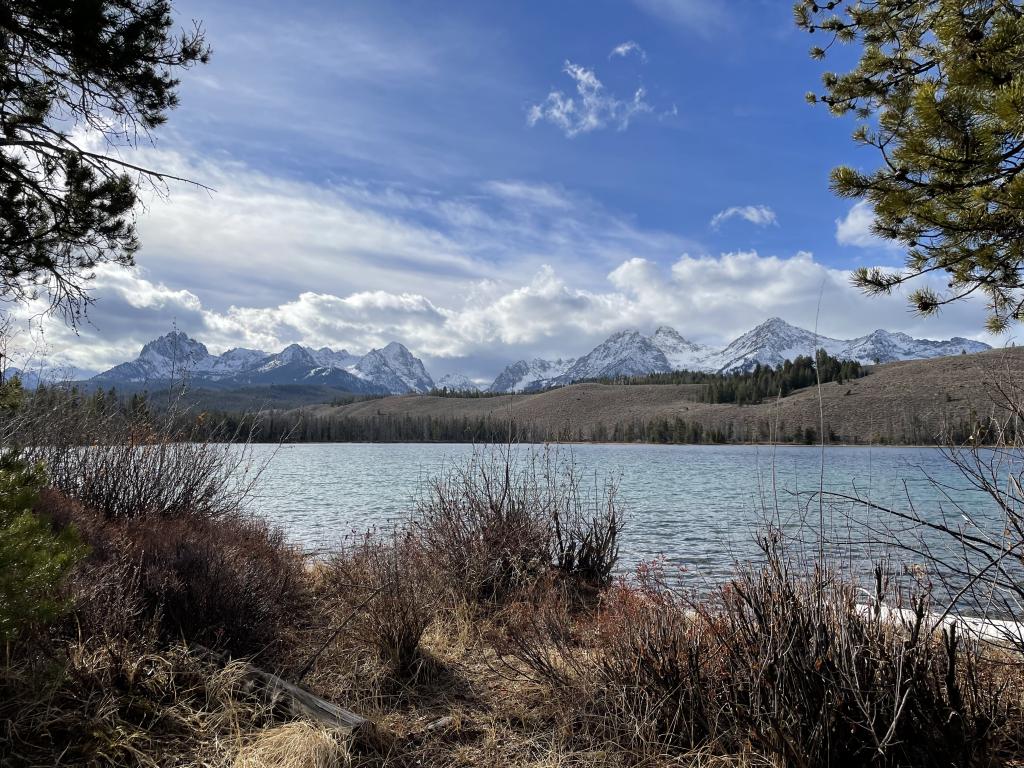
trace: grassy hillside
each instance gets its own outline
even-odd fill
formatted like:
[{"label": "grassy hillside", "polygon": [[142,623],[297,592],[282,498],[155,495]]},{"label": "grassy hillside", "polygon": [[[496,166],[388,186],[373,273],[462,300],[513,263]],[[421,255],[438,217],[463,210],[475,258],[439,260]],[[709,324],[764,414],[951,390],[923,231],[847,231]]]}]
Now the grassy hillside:
[{"label": "grassy hillside", "polygon": [[318,405],[303,409],[305,417],[367,421],[387,419],[489,421],[527,426],[551,439],[631,439],[651,439],[638,436],[642,425],[649,434],[653,425],[666,424],[672,441],[686,442],[686,438],[675,440],[671,429],[681,422],[691,429],[695,425],[731,440],[791,440],[817,433],[821,421],[832,440],[851,443],[882,442],[931,442],[942,430],[965,425],[998,412],[996,384],[1020,381],[1024,372],[1024,349],[1014,348],[928,360],[900,362],[876,366],[867,377],[842,384],[830,383],[822,386],[820,414],[817,387],[806,388],[781,399],[752,406],[697,403],[698,385],[642,385],[580,384],[540,393],[487,398],[467,398],[428,396],[399,396],[341,405]]}]

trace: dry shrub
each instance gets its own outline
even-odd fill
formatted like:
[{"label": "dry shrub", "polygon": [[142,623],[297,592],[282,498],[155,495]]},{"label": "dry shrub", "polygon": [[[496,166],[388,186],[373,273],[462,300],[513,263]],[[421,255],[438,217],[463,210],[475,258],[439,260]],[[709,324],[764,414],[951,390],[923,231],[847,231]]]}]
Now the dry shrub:
[{"label": "dry shrub", "polygon": [[624,517],[616,499],[616,487],[609,482],[591,492],[583,488],[576,465],[547,451],[540,457],[531,453],[523,460],[512,447],[477,450],[465,465],[450,468],[431,481],[412,521],[429,557],[454,593],[469,602],[502,604],[532,588],[553,569],[583,589],[598,590],[607,586],[618,559],[618,539]]},{"label": "dry shrub", "polygon": [[615,740],[624,741],[630,748],[659,753],[667,748],[686,751],[715,744],[722,728],[719,702],[723,680],[719,666],[719,641],[713,627],[689,609],[689,601],[676,591],[664,588],[660,566],[655,565],[640,567],[636,585],[622,584],[611,590],[595,623],[596,643],[602,651],[595,663],[595,681],[607,691],[606,712],[601,724]]},{"label": "dry shrub", "polygon": [[168,517],[217,517],[238,513],[250,497],[264,467],[254,462],[245,434],[229,433],[173,402],[157,413],[129,410],[117,402],[100,401],[57,389],[30,396],[14,418],[3,424],[4,437],[20,447],[24,459],[44,465],[51,486],[109,519],[128,519],[158,515]]},{"label": "dry shrub", "polygon": [[292,635],[308,618],[310,611],[309,587],[302,554],[285,540],[283,533],[257,518],[236,514],[214,518],[190,516],[182,518],[148,517],[112,521],[53,491],[44,495],[44,503],[52,518],[73,525],[92,550],[71,580],[77,620],[85,631],[101,636],[128,636],[152,624],[162,640],[174,642],[183,639],[240,655],[257,657],[264,662],[275,662],[285,654]]},{"label": "dry shrub", "polygon": [[[926,624],[927,599],[913,600],[913,621],[901,622],[857,604],[858,589],[823,567],[791,572],[775,539],[766,539],[764,565],[739,569],[731,583],[699,598],[668,584],[657,568],[642,570],[636,581],[615,586],[604,595],[599,611],[589,617],[564,610],[556,599],[536,605],[509,628],[502,650],[517,673],[547,687],[560,701],[561,717],[588,740],[611,740],[643,758],[696,751],[735,755],[755,752],[787,765],[967,766],[996,763],[1022,752],[1018,737],[1024,722],[1019,691],[1024,682],[1021,666],[994,662],[980,645],[949,630],[934,633]],[[879,573],[876,597],[899,597]]]},{"label": "dry shrub", "polygon": [[[723,620],[718,646],[721,662],[730,679],[720,706],[731,714],[735,742],[742,738],[791,765],[869,765],[966,766],[993,761],[1022,722],[1019,707],[1006,698],[996,668],[983,658],[984,648],[949,629],[936,634],[928,626],[929,604],[925,595],[908,597],[914,619],[897,623],[879,611],[866,611],[856,603],[861,592],[822,564],[806,575],[792,573],[773,540],[765,539],[766,565],[742,570],[711,607]],[[876,576],[876,605],[890,594],[880,568]],[[899,605],[901,594],[894,588],[890,598]]]},{"label": "dry shrub", "polygon": [[324,577],[332,598],[339,607],[347,635],[373,650],[392,672],[403,678],[415,673],[421,659],[420,641],[439,609],[434,569],[428,565],[427,554],[411,531],[397,529],[387,534],[368,533],[345,546],[325,563]]},{"label": "dry shrub", "polygon": [[715,686],[719,684],[711,667],[715,658],[714,638],[701,619],[688,610],[689,601],[665,586],[659,565],[640,567],[637,580],[617,583],[603,594],[597,612],[581,610],[571,594],[555,587],[533,602],[520,604],[496,644],[504,662],[514,672],[544,686],[556,696],[562,719],[568,717],[582,747],[595,742],[613,743],[640,759],[656,759],[671,751],[686,753],[711,744],[719,729]]}]

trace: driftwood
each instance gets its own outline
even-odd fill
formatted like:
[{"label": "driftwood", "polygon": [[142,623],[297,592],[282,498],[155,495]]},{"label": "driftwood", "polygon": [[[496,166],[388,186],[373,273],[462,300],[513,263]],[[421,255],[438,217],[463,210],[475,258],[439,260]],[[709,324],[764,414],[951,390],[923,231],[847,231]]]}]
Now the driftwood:
[{"label": "driftwood", "polygon": [[[251,687],[252,691],[274,710],[283,711],[292,717],[309,719],[333,729],[341,730],[350,734],[354,745],[380,753],[388,753],[394,744],[394,736],[375,722],[317,696],[308,691],[273,674],[247,663],[242,663],[243,678]],[[221,654],[199,645],[192,645],[191,650],[225,665],[229,660]]]}]

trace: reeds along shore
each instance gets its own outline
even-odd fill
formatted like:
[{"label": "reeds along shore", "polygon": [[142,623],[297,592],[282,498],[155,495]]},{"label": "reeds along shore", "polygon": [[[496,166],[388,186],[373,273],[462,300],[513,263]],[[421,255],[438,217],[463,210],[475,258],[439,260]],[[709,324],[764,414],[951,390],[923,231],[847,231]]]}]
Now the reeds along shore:
[{"label": "reeds along shore", "polygon": [[[818,557],[798,558],[779,529],[766,522],[759,564],[737,566],[731,580],[697,594],[682,588],[657,561],[622,579],[614,575],[628,524],[614,485],[585,482],[559,455],[506,447],[480,450],[468,465],[451,467],[428,485],[402,525],[353,537],[331,554],[312,563],[269,524],[245,513],[246,498],[259,468],[244,460],[244,448],[188,438],[149,414],[94,414],[26,407],[6,425],[8,441],[50,472],[20,496],[52,533],[74,532],[66,563],[52,582],[54,611],[21,617],[6,638],[0,677],[0,765],[288,766],[375,765],[612,765],[945,766],[1012,765],[1024,758],[1024,647],[990,643],[929,618],[945,610],[927,567],[900,581],[883,568],[865,585]],[[246,676],[243,660],[375,721],[389,739],[371,746],[256,694]],[[1014,611],[1020,526],[989,539],[989,568],[967,574],[972,585]],[[1019,522],[1019,500],[1010,482],[1006,519]],[[952,544],[982,546],[951,531]]]}]

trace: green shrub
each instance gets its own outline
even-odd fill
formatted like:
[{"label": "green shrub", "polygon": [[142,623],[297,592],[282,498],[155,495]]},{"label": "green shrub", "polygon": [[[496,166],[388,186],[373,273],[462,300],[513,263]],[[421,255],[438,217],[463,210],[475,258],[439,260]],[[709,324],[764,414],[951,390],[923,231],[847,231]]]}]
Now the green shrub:
[{"label": "green shrub", "polygon": [[12,453],[0,454],[0,639],[9,639],[28,626],[53,619],[62,609],[62,602],[57,595],[58,586],[67,572],[83,553],[71,527],[55,534],[47,521],[32,511],[45,482],[44,472],[38,467],[28,467]]}]

